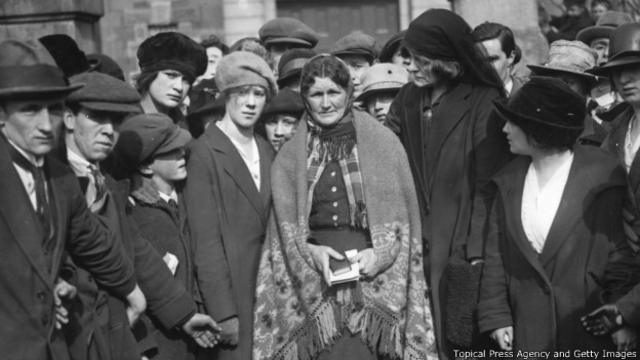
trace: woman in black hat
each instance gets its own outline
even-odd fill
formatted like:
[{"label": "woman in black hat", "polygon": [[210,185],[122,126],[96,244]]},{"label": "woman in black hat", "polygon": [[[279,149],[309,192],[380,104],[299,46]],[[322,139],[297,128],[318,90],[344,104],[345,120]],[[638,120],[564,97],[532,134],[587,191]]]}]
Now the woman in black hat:
[{"label": "woman in black hat", "polygon": [[489,219],[485,263],[482,278],[478,314],[479,330],[487,333],[505,351],[603,350],[612,347],[608,338],[594,336],[581,329],[580,316],[598,306],[602,300],[617,299],[633,285],[632,274],[638,266],[625,240],[620,220],[626,184],[624,171],[611,155],[596,147],[574,145],[582,130],[585,113],[585,100],[561,80],[547,77],[534,77],[506,102],[496,102],[497,114],[507,122],[503,127],[512,153],[519,155],[492,178],[497,194]]},{"label": "woman in black hat", "polygon": [[181,110],[191,86],[197,77],[203,74],[207,68],[208,60],[204,47],[194,41],[185,35],[175,32],[166,32],[158,34],[146,39],[140,46],[137,52],[138,62],[141,72],[136,78],[136,87],[142,98],[141,104],[145,113],[161,113],[169,116],[176,123],[184,128],[188,128],[184,115]]},{"label": "woman in black hat", "polygon": [[[423,240],[430,251],[425,260],[425,272],[430,279],[431,293],[440,358],[453,357],[452,345],[459,349],[471,345],[471,318],[477,294],[472,288],[477,286],[470,276],[463,275],[466,284],[456,280],[446,281],[443,277],[447,263],[459,259],[458,274],[474,273],[477,279],[481,266],[468,266],[473,259],[475,265],[482,256],[481,228],[492,197],[488,187],[490,177],[507,161],[509,153],[497,119],[490,117],[493,100],[502,96],[504,89],[499,77],[474,41],[469,25],[459,16],[448,10],[432,9],[422,14],[410,24],[404,38],[404,46],[409,52],[412,61],[409,67],[411,82],[400,89],[387,115],[387,124],[400,138],[407,151],[417,188],[423,223]],[[445,336],[445,323],[451,332]],[[470,292],[460,293],[466,287]]]}]

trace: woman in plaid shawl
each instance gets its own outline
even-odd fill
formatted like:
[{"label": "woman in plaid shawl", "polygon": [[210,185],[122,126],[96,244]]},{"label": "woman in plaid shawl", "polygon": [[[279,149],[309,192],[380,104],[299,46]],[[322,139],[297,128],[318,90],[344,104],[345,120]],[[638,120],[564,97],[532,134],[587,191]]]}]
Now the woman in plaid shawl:
[{"label": "woman in plaid shawl", "polygon": [[[257,283],[254,328],[254,359],[437,359],[429,304],[425,298],[426,284],[423,272],[419,213],[413,181],[404,149],[393,134],[364,112],[352,110],[353,87],[347,66],[332,55],[319,55],[308,62],[302,71],[301,90],[306,109],[295,136],[281,148],[272,168],[273,208],[261,259]],[[360,281],[329,285],[330,259],[343,259],[345,249],[359,249],[353,261],[359,263]]]}]

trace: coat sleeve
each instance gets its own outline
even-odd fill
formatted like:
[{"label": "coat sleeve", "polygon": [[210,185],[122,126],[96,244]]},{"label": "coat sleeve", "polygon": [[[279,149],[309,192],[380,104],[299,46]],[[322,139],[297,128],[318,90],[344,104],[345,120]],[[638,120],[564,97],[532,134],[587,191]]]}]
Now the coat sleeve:
[{"label": "coat sleeve", "polygon": [[185,198],[190,230],[194,247],[196,275],[201,294],[207,311],[217,322],[235,316],[237,312],[233,297],[230,270],[224,251],[220,209],[222,201],[218,185],[219,177],[215,169],[214,159],[207,152],[208,150],[195,144],[192,148],[192,152],[188,164],[188,175],[185,190]]},{"label": "coat sleeve", "polygon": [[184,287],[173,276],[160,255],[150,243],[141,234],[133,219],[129,216],[127,220],[133,243],[136,278],[141,289],[147,299],[148,313],[160,322],[165,329],[169,329],[179,326],[188,319],[196,312],[195,303]]},{"label": "coat sleeve", "polygon": [[504,212],[500,201],[495,201],[492,207],[491,213],[488,224],[488,232],[485,251],[486,253],[484,266],[481,281],[480,294],[478,308],[478,319],[480,332],[485,332],[512,325],[513,323],[511,312],[508,300],[508,287],[502,259],[501,243],[503,235],[500,229],[499,223],[504,216]]},{"label": "coat sleeve", "polygon": [[474,122],[473,135],[473,152],[470,185],[473,189],[472,206],[470,221],[469,236],[467,243],[467,259],[484,257],[482,252],[486,229],[487,217],[495,195],[495,188],[491,184],[491,178],[508,162],[511,157],[505,135],[502,132],[502,122],[493,110],[493,100],[499,97],[498,91],[493,90],[485,92],[472,110],[477,114]]},{"label": "coat sleeve", "polygon": [[404,98],[403,94],[405,93],[402,88],[391,104],[384,124],[394,133],[399,136],[403,135],[402,134],[402,118],[401,120]]},{"label": "coat sleeve", "polygon": [[69,235],[65,248],[76,264],[90,272],[95,279],[100,285],[114,293],[114,295],[124,298],[135,288],[136,282],[133,264],[127,255],[122,245],[111,232],[100,223],[87,208],[86,201],[80,190],[76,181],[74,186],[69,186],[67,190],[71,199],[70,206]]}]

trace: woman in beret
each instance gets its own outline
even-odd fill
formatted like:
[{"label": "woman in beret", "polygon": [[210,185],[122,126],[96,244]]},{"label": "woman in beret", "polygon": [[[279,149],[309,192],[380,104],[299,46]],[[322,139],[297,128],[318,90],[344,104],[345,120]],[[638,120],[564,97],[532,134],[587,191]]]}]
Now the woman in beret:
[{"label": "woman in beret", "polygon": [[184,128],[189,128],[184,115],[181,109],[185,104],[191,86],[197,77],[203,74],[207,68],[208,60],[205,48],[185,35],[175,32],[158,33],[142,42],[137,52],[138,64],[142,72],[135,79],[136,87],[142,98],[141,104],[145,113],[161,113],[169,116],[174,122]]},{"label": "woman in beret", "polygon": [[[561,80],[548,77],[534,77],[512,96],[508,103],[496,103],[497,112],[506,122],[503,128],[512,153],[518,155],[492,179],[498,195],[491,211],[478,314],[480,332],[488,332],[501,349],[514,351],[599,350],[611,348],[611,339],[591,335],[582,329],[579,318],[605,301],[612,301],[624,295],[633,285],[633,274],[639,268],[624,237],[621,219],[626,187],[625,172],[612,155],[596,147],[575,144],[584,126],[585,100]],[[627,345],[628,330],[624,329],[613,335],[616,342],[620,342],[619,350],[631,350]]]},{"label": "woman in beret", "polygon": [[469,25],[459,16],[449,10],[433,9],[425,12],[411,22],[404,38],[404,46],[410,54],[410,83],[402,87],[389,109],[386,125],[399,136],[408,153],[409,161],[416,184],[422,219],[422,236],[426,248],[425,271],[429,279],[440,358],[447,359],[453,356],[453,349],[472,347],[474,340],[472,319],[476,304],[482,258],[482,230],[492,197],[489,187],[489,179],[508,160],[509,154],[506,142],[501,133],[499,120],[491,117],[492,101],[504,95],[501,80],[474,42]]},{"label": "woman in beret", "polygon": [[[272,169],[273,211],[269,222],[258,273],[254,327],[254,359],[431,359],[436,357],[435,344],[428,301],[424,296],[426,285],[422,267],[419,214],[413,181],[402,146],[391,132],[364,112],[353,109],[353,85],[347,65],[335,56],[324,54],[313,58],[302,68],[301,91],[306,110],[292,139],[281,147]],[[347,282],[336,282],[334,278],[339,267],[355,272]],[[356,250],[357,254],[347,259],[345,251]]]},{"label": "woman in beret", "polygon": [[272,71],[264,60],[255,54],[244,51],[235,51],[221,59],[215,80],[225,104],[225,111],[222,119],[208,126],[202,136],[192,143],[187,169],[189,174],[186,181],[185,198],[190,231],[195,248],[195,262],[197,280],[206,310],[219,324],[222,329],[220,341],[222,345],[215,349],[214,359],[246,360],[251,358],[253,318],[253,302],[259,257],[271,201],[270,167],[274,156],[274,151],[269,143],[254,133],[254,128],[268,100],[277,94],[277,86]]}]

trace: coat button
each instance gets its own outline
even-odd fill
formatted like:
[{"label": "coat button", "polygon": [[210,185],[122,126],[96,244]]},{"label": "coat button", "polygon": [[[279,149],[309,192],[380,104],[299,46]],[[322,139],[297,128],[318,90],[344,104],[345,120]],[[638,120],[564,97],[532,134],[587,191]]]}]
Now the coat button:
[{"label": "coat button", "polygon": [[337,191],[337,187],[336,186],[332,186],[331,188],[331,192],[335,192],[334,193]]}]

